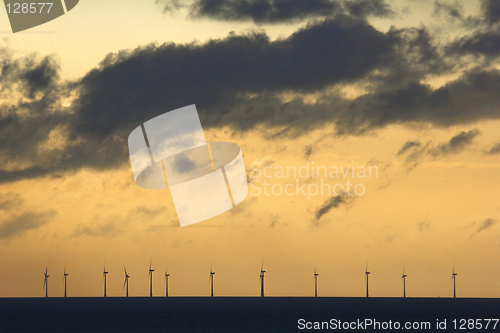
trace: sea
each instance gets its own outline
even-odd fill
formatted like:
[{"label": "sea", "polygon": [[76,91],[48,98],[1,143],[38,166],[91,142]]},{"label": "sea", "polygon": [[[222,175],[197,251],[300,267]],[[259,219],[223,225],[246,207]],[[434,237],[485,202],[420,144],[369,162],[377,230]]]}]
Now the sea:
[{"label": "sea", "polygon": [[128,297],[50,298],[0,298],[0,333],[15,332],[152,332],[230,332],[234,333],[255,332],[440,332],[500,332],[500,298],[396,298],[292,297]]}]

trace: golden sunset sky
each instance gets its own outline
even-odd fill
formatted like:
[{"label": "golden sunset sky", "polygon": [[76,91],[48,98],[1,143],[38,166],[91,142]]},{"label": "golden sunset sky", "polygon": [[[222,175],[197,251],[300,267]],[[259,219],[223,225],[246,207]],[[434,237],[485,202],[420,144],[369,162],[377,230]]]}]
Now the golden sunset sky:
[{"label": "golden sunset sky", "polygon": [[[6,11],[0,9],[0,297],[42,297],[45,268],[49,274],[49,297],[63,297],[63,270],[68,272],[68,296],[103,296],[102,269],[106,262],[108,296],[123,296],[124,266],[130,274],[130,296],[149,295],[148,267],[152,259],[155,297],[165,294],[164,273],[168,265],[171,296],[208,296],[210,265],[215,272],[215,296],[258,296],[260,264],[264,262],[266,296],[312,296],[314,268],[319,274],[319,296],[365,296],[364,268],[370,271],[370,297],[401,297],[404,266],[408,297],[452,297],[451,273],[455,266],[458,297],[500,297],[500,5],[494,0],[469,1],[423,0],[383,1],[312,0],[306,4],[289,0],[265,0],[263,9],[253,0],[238,2],[221,0],[218,5],[206,0],[132,0],[110,1],[82,0],[72,11],[52,22],[12,35]],[[145,190],[135,185],[127,149],[127,135],[142,123],[162,113],[196,103],[207,142],[233,142],[241,146],[249,182],[249,194],[241,204],[226,213],[181,229],[169,190]],[[279,168],[307,167],[377,169],[371,177],[275,176]],[[306,194],[321,184],[344,184],[348,181],[365,189],[363,195]],[[294,195],[265,195],[264,180],[277,190],[290,184]],[[304,184],[305,196],[295,190]]]}]

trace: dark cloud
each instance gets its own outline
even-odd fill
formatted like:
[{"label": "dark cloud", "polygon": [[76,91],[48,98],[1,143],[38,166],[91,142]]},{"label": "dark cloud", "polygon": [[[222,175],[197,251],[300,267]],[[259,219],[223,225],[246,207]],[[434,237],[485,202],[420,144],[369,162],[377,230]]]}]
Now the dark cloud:
[{"label": "dark cloud", "polygon": [[390,91],[364,95],[351,102],[347,112],[337,119],[338,130],[342,133],[354,134],[396,123],[427,123],[442,127],[447,127],[452,125],[473,123],[482,120],[500,118],[500,71],[492,69],[490,70],[474,70],[466,73],[456,80],[448,83],[437,89],[433,89],[429,86],[419,83],[410,83],[404,87],[399,88]]},{"label": "dark cloud", "polygon": [[46,57],[32,68],[27,68],[21,77],[27,84],[30,96],[34,96],[36,92],[46,89],[52,84],[56,82],[58,78],[58,71],[59,69],[57,64],[51,57]]},{"label": "dark cloud", "polygon": [[470,238],[474,237],[476,235],[481,232],[490,228],[498,223],[498,220],[496,219],[488,218],[480,224],[478,229],[474,233],[470,235]]},{"label": "dark cloud", "polygon": [[[258,128],[266,138],[290,137],[299,136],[323,126],[331,126],[337,135],[362,135],[393,124],[428,124],[439,127],[467,124],[500,117],[500,71],[493,69],[473,69],[451,82],[437,89],[421,82],[429,74],[450,73],[454,65],[444,58],[426,27],[400,29],[392,28],[387,32],[378,31],[364,19],[345,14],[336,14],[328,19],[311,23],[286,38],[272,40],[263,32],[252,32],[240,35],[233,33],[226,38],[208,41],[204,43],[149,45],[108,55],[99,65],[79,80],[68,84],[58,81],[58,63],[52,58],[13,59],[9,54],[0,52],[0,98],[10,102],[0,105],[0,183],[59,174],[86,167],[100,170],[118,167],[128,162],[127,136],[133,128],[159,114],[193,103],[197,105],[203,127],[207,129],[226,127],[239,132]],[[354,99],[348,99],[331,87],[353,83],[368,84],[368,92]],[[300,97],[302,93],[314,93],[318,97],[315,103],[306,102]],[[61,100],[70,96],[76,96],[70,107],[64,107]],[[301,93],[284,102],[281,96],[285,94]],[[26,98],[14,98],[16,93]]]},{"label": "dark cloud", "polygon": [[344,1],[344,7],[348,14],[358,17],[369,17],[367,16],[384,17],[391,16],[395,14],[394,10],[383,0],[355,0],[351,1]]},{"label": "dark cloud", "polygon": [[[500,2],[497,0],[481,0],[481,15],[476,17],[467,17],[464,21],[466,27],[472,28],[473,32],[454,41],[445,47],[446,56],[462,56],[467,55],[484,56],[489,60],[497,58],[500,54],[500,49],[499,45],[500,39],[500,26],[498,23],[500,20]],[[478,65],[476,60],[473,65]]]},{"label": "dark cloud", "polygon": [[190,7],[190,16],[194,18],[200,18],[204,17],[226,21],[243,21],[250,20],[258,24],[267,23],[277,23],[304,20],[310,18],[317,18],[330,17],[336,14],[342,13],[357,17],[378,16],[387,16],[395,13],[388,4],[383,0],[352,0],[348,1],[330,0],[214,0],[156,0],[156,3],[162,5],[164,12],[172,12],[186,7]]},{"label": "dark cloud", "polygon": [[446,53],[448,56],[459,55],[464,55],[471,54],[476,56],[481,55],[491,58],[496,58],[500,53],[500,33],[497,29],[493,31],[483,31],[477,32],[471,35],[465,36],[455,41],[446,47]]},{"label": "dark cloud", "polygon": [[333,209],[343,206],[354,200],[353,197],[349,197],[347,194],[340,194],[342,195],[333,196],[328,199],[316,210],[314,214],[314,218],[312,222],[314,227],[320,226],[320,222],[321,217],[329,212]]},{"label": "dark cloud", "polygon": [[420,147],[421,145],[421,143],[417,140],[413,141],[409,140],[411,141],[407,141],[402,147],[396,154],[396,156],[402,155],[404,153],[410,149],[416,147]]},{"label": "dark cloud", "polygon": [[[405,166],[408,172],[412,171],[419,164],[427,158],[437,159],[451,155],[456,155],[466,150],[471,145],[474,138],[481,133],[476,129],[473,129],[466,132],[464,131],[458,133],[446,142],[442,142],[436,145],[431,142],[427,142],[424,146],[420,145],[417,146],[413,145],[414,149],[413,150],[407,149],[399,155],[407,154],[405,162]],[[402,147],[404,148],[410,142],[415,142],[413,141],[409,141]]]},{"label": "dark cloud", "polygon": [[56,215],[56,211],[49,211],[45,212],[26,212],[20,215],[12,216],[4,222],[0,223],[0,240],[5,240],[10,238],[17,237],[21,236],[29,230],[38,228],[45,224],[49,222],[50,219]]},{"label": "dark cloud", "polygon": [[[92,71],[83,78],[80,83],[82,94],[74,106],[78,108],[76,126],[79,131],[104,136],[123,127],[129,128],[162,112],[195,103],[203,113],[211,112],[204,119],[203,126],[212,126],[237,105],[248,104],[246,94],[253,93],[280,92],[288,90],[310,92],[325,88],[336,83],[352,81],[361,78],[375,69],[389,66],[393,47],[397,38],[379,32],[364,21],[343,17],[333,20],[327,20],[296,32],[286,39],[271,41],[264,33],[253,33],[245,35],[233,35],[221,40],[213,40],[201,45],[190,44],[186,45],[165,44],[160,46],[151,45],[130,52],[110,55],[104,60],[99,68]],[[241,120],[236,124],[241,128],[250,127],[272,114],[260,114],[250,124]],[[260,112],[260,108],[249,106],[248,113]]]},{"label": "dark cloud", "polygon": [[487,151],[484,153],[491,155],[495,155],[500,154],[500,142],[497,143],[491,148]]},{"label": "dark cloud", "polygon": [[307,145],[306,147],[305,145],[304,152],[304,158],[307,159],[310,157],[313,151],[313,149],[312,145]]},{"label": "dark cloud", "polygon": [[451,138],[448,142],[439,144],[436,148],[429,150],[429,154],[435,157],[440,156],[444,156],[452,154],[456,154],[462,152],[465,148],[471,144],[473,139],[481,133],[476,129],[474,129],[467,132],[463,131]]},{"label": "dark cloud", "polygon": [[485,21],[489,24],[495,24],[499,22],[500,20],[500,1],[496,0],[482,0],[481,3],[481,8]]}]

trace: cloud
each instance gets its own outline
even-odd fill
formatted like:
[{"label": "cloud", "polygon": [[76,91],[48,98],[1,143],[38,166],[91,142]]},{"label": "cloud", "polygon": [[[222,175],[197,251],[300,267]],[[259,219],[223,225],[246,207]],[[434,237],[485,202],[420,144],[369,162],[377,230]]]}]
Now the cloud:
[{"label": "cloud", "polygon": [[[449,141],[440,143],[435,145],[431,142],[427,142],[425,146],[418,145],[419,148],[407,153],[405,164],[408,172],[412,170],[427,157],[432,157],[433,160],[440,158],[461,153],[467,149],[472,143],[473,139],[481,133],[476,128],[468,131],[462,131],[453,136]],[[404,151],[398,155],[403,155],[408,149]],[[408,141],[400,151],[400,153],[408,143]]]},{"label": "cloud", "polygon": [[[481,12],[479,16],[475,17],[469,17],[464,20],[465,26],[469,28],[475,28],[472,33],[461,37],[451,43],[445,47],[446,56],[463,55],[467,55],[484,56],[491,61],[500,54],[499,40],[500,42],[500,25],[498,24],[500,20],[500,2],[496,0],[481,0]],[[476,60],[473,65],[478,65]]]},{"label": "cloud", "polygon": [[[259,130],[265,138],[296,137],[325,126],[331,127],[336,135],[364,135],[393,124],[447,127],[500,118],[500,71],[490,68],[469,70],[458,78],[438,88],[422,83],[426,76],[450,72],[456,64],[442,56],[441,50],[426,27],[400,29],[392,28],[385,32],[378,31],[362,17],[338,13],[326,19],[312,22],[287,37],[273,40],[263,31],[235,34],[203,43],[148,45],[107,55],[101,63],[79,80],[67,83],[59,81],[59,66],[53,57],[39,58],[32,56],[15,60],[7,51],[0,49],[1,78],[0,99],[6,102],[0,106],[0,183],[48,176],[53,177],[85,167],[100,170],[116,168],[128,163],[127,136],[138,125],[166,111],[196,103],[204,129],[227,128],[240,133],[252,130]],[[347,98],[335,88],[348,84],[368,86],[366,93],[354,98]],[[306,101],[302,96],[309,94],[317,97],[314,102]],[[342,2],[343,8],[362,2]],[[293,96],[284,102],[282,94]]]},{"label": "cloud", "polygon": [[418,230],[421,232],[428,232],[430,230],[431,222],[429,218],[425,218],[425,219],[419,222],[418,225]]},{"label": "cloud", "polygon": [[[298,92],[313,92],[337,83],[351,82],[361,78],[376,69],[390,66],[390,61],[397,38],[378,31],[364,21],[343,16],[335,19],[326,20],[297,31],[287,38],[271,41],[265,33],[254,32],[243,35],[232,34],[224,39],[210,41],[204,44],[177,45],[172,43],[158,46],[152,45],[108,56],[101,64],[100,68],[92,70],[78,83],[82,93],[75,103],[77,114],[75,125],[77,131],[103,137],[122,128],[129,128],[164,111],[195,103],[199,109],[204,127],[227,125],[247,129],[270,120],[277,107],[285,107],[274,94],[290,90]],[[240,112],[247,112],[251,117],[243,119],[229,115],[238,106]],[[261,94],[255,101],[247,94]],[[280,103],[267,112],[269,104]]]},{"label": "cloud", "polygon": [[469,238],[471,238],[478,234],[479,233],[490,228],[498,223],[498,220],[496,219],[488,218],[482,222],[477,230],[472,234],[471,234]]},{"label": "cloud", "polygon": [[26,233],[27,231],[38,228],[49,222],[50,219],[56,215],[56,211],[35,212],[29,211],[16,216],[14,215],[5,221],[0,224],[0,240],[4,240],[16,237],[19,237]]},{"label": "cloud", "polygon": [[187,157],[183,155],[178,155],[180,156],[176,156],[172,164],[172,166],[173,170],[179,174],[188,174],[196,168],[196,163],[191,160]]},{"label": "cloud", "polygon": [[14,209],[15,208],[19,208],[23,202],[23,200],[17,192],[10,191],[0,195],[0,210],[6,211],[10,211]]},{"label": "cloud", "polygon": [[495,155],[500,154],[500,142],[497,143],[491,148],[487,151],[484,153],[491,155]]},{"label": "cloud", "polygon": [[321,217],[329,212],[333,209],[343,206],[355,199],[352,197],[348,197],[346,193],[341,195],[333,196],[328,199],[318,208],[316,210],[314,214],[314,218],[312,222],[314,228],[320,225],[320,221]]},{"label": "cloud", "polygon": [[482,0],[481,3],[481,8],[483,16],[488,24],[492,25],[498,23],[500,20],[500,2],[496,0]]},{"label": "cloud", "polygon": [[84,236],[101,237],[114,237],[118,233],[118,229],[116,228],[116,224],[112,222],[108,222],[106,223],[89,226],[90,225],[86,225],[85,226],[81,225],[77,226],[72,235],[74,237]]},{"label": "cloud", "polygon": [[453,154],[457,154],[463,151],[466,147],[470,145],[475,137],[481,133],[477,129],[473,129],[466,132],[464,130],[451,138],[448,142],[439,144],[436,148],[430,149],[428,153],[429,154],[435,157],[448,155]]},{"label": "cloud", "polygon": [[49,57],[45,57],[43,60],[31,68],[29,68],[21,75],[22,79],[26,82],[29,93],[32,98],[38,91],[46,90],[51,84],[57,83],[58,76],[58,72],[59,68],[57,64],[53,59]]},{"label": "cloud", "polygon": [[313,149],[312,145],[306,145],[304,149],[304,158],[307,160],[311,155],[313,151]]},{"label": "cloud", "polygon": [[444,2],[437,0],[435,2],[434,12],[433,15],[439,17],[441,13],[445,12],[444,13],[453,20],[453,19],[457,19],[462,20],[463,18],[463,6],[457,1],[456,0],[453,4],[446,2]]},{"label": "cloud", "polygon": [[496,58],[500,53],[500,33],[497,29],[493,31],[480,31],[471,35],[465,36],[453,42],[446,47],[446,55],[450,56],[457,55],[466,55],[470,54],[478,56],[479,55],[485,56],[489,58]]},{"label": "cloud", "polygon": [[358,17],[376,16],[380,17],[394,14],[394,12],[388,4],[383,0],[352,0],[348,1],[328,0],[219,0],[156,0],[156,3],[162,6],[164,12],[174,12],[180,9],[189,7],[190,17],[195,18],[208,18],[225,21],[245,21],[249,20],[259,24],[266,23],[276,23],[296,21],[314,18],[330,17],[336,14],[341,13]]},{"label": "cloud", "polygon": [[416,147],[420,147],[421,145],[421,143],[417,140],[413,141],[409,140],[411,141],[407,141],[402,147],[396,154],[396,156],[402,155],[404,153],[410,149]]}]

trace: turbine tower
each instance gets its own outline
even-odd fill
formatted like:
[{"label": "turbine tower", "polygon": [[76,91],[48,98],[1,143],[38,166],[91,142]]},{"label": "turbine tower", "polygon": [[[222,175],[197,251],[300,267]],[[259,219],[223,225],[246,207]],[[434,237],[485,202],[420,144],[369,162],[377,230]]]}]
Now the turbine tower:
[{"label": "turbine tower", "polygon": [[454,264],[453,266],[452,276],[453,284],[453,294],[454,296],[452,297],[456,298],[456,279],[457,273],[455,273],[454,268]]},{"label": "turbine tower", "polygon": [[261,264],[260,278],[261,286],[261,297],[264,297],[264,275],[266,271],[263,270],[263,261]]},{"label": "turbine tower", "polygon": [[404,265],[402,278],[403,280],[403,298],[406,298],[406,287],[405,282],[407,275],[405,273],[405,265]]},{"label": "turbine tower", "polygon": [[67,297],[67,276],[70,275],[66,273],[66,268],[65,266],[64,273],[64,297]]},{"label": "turbine tower", "polygon": [[212,264],[210,270],[210,276],[209,281],[210,279],[211,293],[211,297],[214,297],[214,278],[215,272],[213,272],[212,268]]},{"label": "turbine tower", "polygon": [[130,276],[127,272],[125,267],[124,266],[125,275],[125,279],[123,287],[125,289],[126,286],[126,297],[129,297],[129,282],[128,280]]},{"label": "turbine tower", "polygon": [[151,259],[150,262],[149,272],[150,284],[150,297],[153,297],[153,275],[154,269],[151,268]]},{"label": "turbine tower", "polygon": [[315,267],[314,273],[314,277],[315,291],[315,297],[317,297],[317,292],[318,276],[319,274],[317,272]]},{"label": "turbine tower", "polygon": [[169,293],[168,289],[169,285],[168,279],[170,275],[168,272],[168,265],[165,272],[165,281],[166,293],[166,297],[169,297]]},{"label": "turbine tower", "polygon": [[106,290],[107,284],[107,276],[108,272],[107,272],[105,267],[106,263],[104,265],[103,275],[104,287],[104,297],[107,297],[107,288]]},{"label": "turbine tower", "polygon": [[45,296],[48,297],[48,279],[49,277],[48,272],[48,268],[46,268],[46,271],[44,273],[44,282]]},{"label": "turbine tower", "polygon": [[370,272],[367,269],[368,262],[365,269],[366,291],[366,297],[369,297],[369,276]]}]

